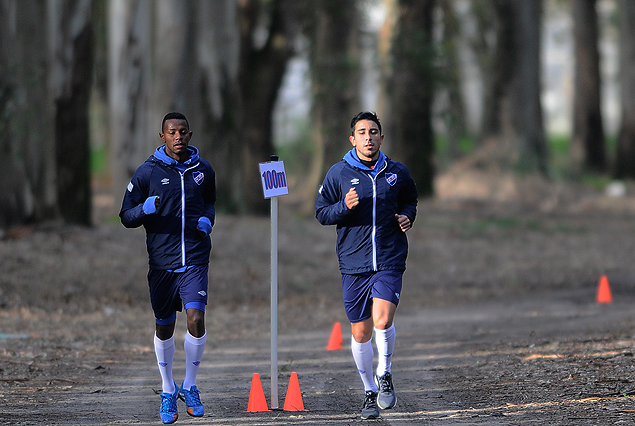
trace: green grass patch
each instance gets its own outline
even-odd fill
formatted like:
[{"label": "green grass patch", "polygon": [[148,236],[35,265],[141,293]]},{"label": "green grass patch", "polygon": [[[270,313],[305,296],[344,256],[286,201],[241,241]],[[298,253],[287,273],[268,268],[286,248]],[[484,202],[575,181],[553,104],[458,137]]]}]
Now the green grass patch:
[{"label": "green grass patch", "polygon": [[90,154],[90,165],[92,173],[101,173],[105,171],[108,163],[107,150],[105,146],[99,147],[92,147]]}]

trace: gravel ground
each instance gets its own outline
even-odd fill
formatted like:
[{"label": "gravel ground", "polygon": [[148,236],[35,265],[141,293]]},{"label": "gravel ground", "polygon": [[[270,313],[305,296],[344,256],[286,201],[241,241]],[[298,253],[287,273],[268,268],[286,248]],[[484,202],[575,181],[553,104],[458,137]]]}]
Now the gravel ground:
[{"label": "gravel ground", "polygon": [[[371,423],[388,425],[453,424],[522,425],[537,424],[580,425],[635,424],[633,365],[635,254],[635,199],[567,189],[518,200],[440,198],[421,202],[415,227],[409,232],[410,250],[402,300],[396,319],[398,338],[393,370],[399,398],[398,406]],[[160,386],[152,345],[153,324],[146,284],[147,261],[143,230],[128,230],[105,215],[90,229],[51,224],[11,230],[0,243],[0,424],[40,425],[63,424],[159,424],[157,390]],[[258,372],[270,405],[269,293],[270,289],[270,219],[220,215],[214,229],[207,324],[209,339],[198,381],[207,415],[195,419],[182,412],[177,424],[274,424],[333,425],[366,423],[358,418],[363,392],[348,349],[350,336],[342,306],[335,250],[335,231],[297,213],[297,205],[290,200],[280,204],[279,255],[279,403],[282,407],[291,372],[298,372],[305,412],[246,413],[252,377]],[[325,351],[333,322],[344,324],[344,351]],[[596,304],[595,294],[600,276],[608,276],[614,300],[611,304]],[[184,328],[184,318],[180,314],[177,326],[177,380]]]}]

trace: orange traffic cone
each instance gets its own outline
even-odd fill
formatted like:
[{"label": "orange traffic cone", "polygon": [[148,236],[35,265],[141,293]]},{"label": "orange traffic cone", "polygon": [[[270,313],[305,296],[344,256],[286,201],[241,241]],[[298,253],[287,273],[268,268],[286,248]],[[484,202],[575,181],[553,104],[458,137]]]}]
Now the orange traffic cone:
[{"label": "orange traffic cone", "polygon": [[270,411],[268,407],[264,393],[259,376],[256,372],[253,375],[251,388],[247,411],[248,412],[255,412]]},{"label": "orange traffic cone", "polygon": [[606,275],[602,275],[599,281],[596,299],[598,303],[612,303],[612,296],[609,284],[608,279]]},{"label": "orange traffic cone", "polygon": [[304,411],[304,407],[303,403],[297,374],[296,372],[292,372],[290,379],[284,404],[283,410],[288,411]]},{"label": "orange traffic cone", "polygon": [[329,341],[327,345],[327,351],[338,350],[342,350],[342,335],[341,326],[340,322],[336,322],[333,327],[331,335]]}]

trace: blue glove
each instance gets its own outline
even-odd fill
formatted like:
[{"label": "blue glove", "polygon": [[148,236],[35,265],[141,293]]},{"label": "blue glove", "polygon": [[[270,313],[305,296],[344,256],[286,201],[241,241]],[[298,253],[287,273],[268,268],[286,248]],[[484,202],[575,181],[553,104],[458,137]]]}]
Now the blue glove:
[{"label": "blue glove", "polygon": [[199,218],[198,222],[197,229],[202,232],[206,235],[209,235],[212,231],[212,226],[211,222],[209,218],[203,216]]},{"label": "blue glove", "polygon": [[146,200],[143,205],[143,210],[146,215],[153,214],[157,212],[156,204],[156,200],[159,196],[151,196],[146,199]]}]

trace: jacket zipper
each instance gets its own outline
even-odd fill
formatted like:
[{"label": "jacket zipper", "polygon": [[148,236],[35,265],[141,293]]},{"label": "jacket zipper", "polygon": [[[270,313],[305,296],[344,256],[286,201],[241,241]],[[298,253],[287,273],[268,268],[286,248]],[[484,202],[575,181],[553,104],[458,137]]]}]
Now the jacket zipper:
[{"label": "jacket zipper", "polygon": [[377,260],[376,234],[376,216],[377,198],[377,194],[376,179],[379,175],[386,168],[386,163],[384,163],[382,168],[376,173],[374,177],[369,174],[366,175],[371,179],[373,190],[373,197],[372,220],[372,227],[371,236],[372,252],[373,270],[375,273],[378,269]]},{"label": "jacket zipper", "polygon": [[195,165],[186,169],[182,172],[178,171],[180,175],[181,183],[181,202],[182,206],[181,211],[181,255],[182,267],[186,267],[186,261],[185,238],[185,201],[186,199],[185,194],[184,177],[186,172],[193,169],[197,167],[199,163],[196,163]]}]

